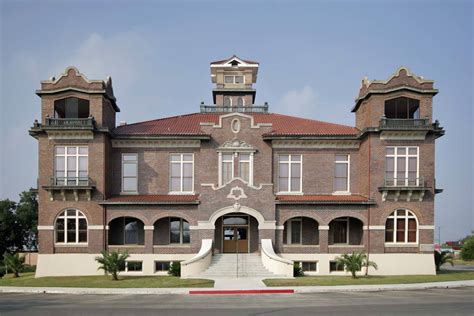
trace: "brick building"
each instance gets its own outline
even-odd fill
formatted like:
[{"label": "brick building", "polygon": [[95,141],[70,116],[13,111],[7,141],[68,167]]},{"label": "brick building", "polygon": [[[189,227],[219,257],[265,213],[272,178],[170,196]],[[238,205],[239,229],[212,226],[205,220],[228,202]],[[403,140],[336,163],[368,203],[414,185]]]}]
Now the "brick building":
[{"label": "brick building", "polygon": [[200,105],[199,112],[129,124],[116,124],[116,113],[120,111],[114,96],[111,80],[89,80],[72,66],[58,77],[41,82],[41,89],[36,91],[41,100],[41,121],[36,121],[29,133],[39,141],[39,254],[37,276],[101,274],[94,259],[101,250],[127,250],[131,255],[124,272],[130,274],[164,274],[170,262],[181,261],[183,276],[205,275],[211,266],[219,272],[219,258],[239,258],[234,253],[249,254],[241,258],[256,258],[268,273],[289,276],[293,262],[300,262],[307,274],[343,274],[333,261],[340,253],[365,250],[380,268],[372,274],[435,274],[433,258],[434,206],[435,194],[441,192],[435,186],[435,140],[445,132],[432,117],[432,99],[437,93],[432,81],[413,74],[403,66],[385,81],[363,79],[354,107],[355,127],[271,113],[268,104],[255,105],[258,63],[234,57],[210,63],[214,105]]}]

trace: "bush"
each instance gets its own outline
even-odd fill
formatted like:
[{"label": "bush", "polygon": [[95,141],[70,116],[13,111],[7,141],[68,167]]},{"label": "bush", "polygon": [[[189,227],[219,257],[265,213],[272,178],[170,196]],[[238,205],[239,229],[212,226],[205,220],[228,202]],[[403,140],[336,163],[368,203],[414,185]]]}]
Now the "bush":
[{"label": "bush", "polygon": [[335,258],[338,265],[344,266],[346,271],[351,273],[352,278],[357,278],[357,272],[361,270],[363,266],[367,268],[372,267],[376,269],[378,268],[376,263],[372,261],[368,261],[368,255],[363,252],[354,252],[351,254],[343,254],[339,257]]},{"label": "bush", "polygon": [[295,262],[293,266],[293,276],[296,277],[300,277],[304,276],[304,272],[299,262]]},{"label": "bush", "polygon": [[181,273],[181,267],[180,262],[179,262],[173,261],[175,262],[172,262],[169,269],[168,274],[172,276],[180,277]]},{"label": "bush", "polygon": [[15,278],[19,277],[19,273],[23,271],[25,264],[25,255],[20,256],[20,254],[18,253],[11,254],[6,252],[4,255],[4,263],[6,268],[8,272],[12,272],[13,273],[13,277]]},{"label": "bush", "polygon": [[5,274],[5,267],[4,266],[0,266],[0,278],[2,278]]},{"label": "bush", "polygon": [[23,272],[27,273],[30,272],[36,272],[36,266],[30,265],[25,265],[22,271]]},{"label": "bush", "polygon": [[436,271],[440,271],[440,267],[444,264],[447,263],[451,263],[449,264],[453,265],[453,256],[447,252],[441,252],[441,253],[435,250],[434,253],[434,258],[436,267]]},{"label": "bush", "polygon": [[113,280],[118,280],[118,275],[120,270],[122,270],[125,266],[126,259],[130,256],[127,252],[121,253],[117,251],[110,252],[106,251],[101,252],[102,257],[96,257],[95,259],[100,265],[98,269],[103,269],[107,273],[111,274]]},{"label": "bush", "polygon": [[466,239],[462,248],[461,247],[461,252],[460,254],[462,259],[467,261],[468,260],[474,260],[474,235],[467,238]]}]

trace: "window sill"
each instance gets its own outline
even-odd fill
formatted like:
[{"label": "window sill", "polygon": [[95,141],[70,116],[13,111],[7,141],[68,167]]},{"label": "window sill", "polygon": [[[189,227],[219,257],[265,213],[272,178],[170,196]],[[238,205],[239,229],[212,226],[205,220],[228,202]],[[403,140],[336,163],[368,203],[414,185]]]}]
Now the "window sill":
[{"label": "window sill", "polygon": [[88,247],[88,243],[55,243],[54,246],[57,247]]},{"label": "window sill", "polygon": [[123,248],[145,248],[145,245],[132,244],[122,245],[109,245],[111,244],[107,245],[108,247]]},{"label": "window sill", "polygon": [[387,247],[392,247],[397,248],[397,247],[401,248],[406,247],[417,247],[420,245],[417,243],[385,243],[384,246]]},{"label": "window sill", "polygon": [[169,195],[195,195],[196,193],[192,191],[193,192],[184,192],[172,191],[167,194]]},{"label": "window sill", "polygon": [[331,194],[333,195],[351,195],[351,192],[349,191],[336,191]]},{"label": "window sill", "polygon": [[189,244],[174,244],[158,245],[153,245],[153,248],[173,248],[178,247],[183,248],[187,248],[191,246],[190,242]]},{"label": "window sill", "polygon": [[301,247],[310,247],[319,248],[320,246],[321,245],[305,244],[283,244],[283,247],[296,247],[294,248]]},{"label": "window sill", "polygon": [[362,248],[366,246],[364,245],[359,245],[343,244],[336,244],[332,245],[328,245],[329,248],[340,248],[351,247]]},{"label": "window sill", "polygon": [[120,195],[136,195],[140,194],[136,191],[137,192],[120,192]]},{"label": "window sill", "polygon": [[304,193],[302,192],[277,192],[276,195],[304,195]]}]

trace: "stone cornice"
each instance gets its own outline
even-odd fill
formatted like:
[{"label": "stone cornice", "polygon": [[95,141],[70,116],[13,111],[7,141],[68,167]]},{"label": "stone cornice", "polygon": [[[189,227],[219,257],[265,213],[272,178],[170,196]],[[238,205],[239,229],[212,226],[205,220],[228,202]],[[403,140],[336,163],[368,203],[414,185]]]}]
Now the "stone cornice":
[{"label": "stone cornice", "polygon": [[200,140],[192,140],[194,139],[182,140],[177,139],[175,140],[171,140],[161,139],[163,140],[155,139],[156,140],[150,139],[115,139],[111,140],[113,148],[200,148]]},{"label": "stone cornice", "polygon": [[326,139],[322,140],[272,140],[272,147],[278,149],[308,149],[306,148],[315,149],[321,149],[326,148],[335,149],[339,148],[346,149],[358,149],[360,144],[359,140],[333,140]]}]

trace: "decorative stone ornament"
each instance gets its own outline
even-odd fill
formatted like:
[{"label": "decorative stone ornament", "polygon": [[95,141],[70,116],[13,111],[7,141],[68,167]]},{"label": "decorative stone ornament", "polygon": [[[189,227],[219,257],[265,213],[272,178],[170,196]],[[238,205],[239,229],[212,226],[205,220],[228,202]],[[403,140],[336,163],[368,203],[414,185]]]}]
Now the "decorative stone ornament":
[{"label": "decorative stone ornament", "polygon": [[244,191],[241,187],[237,186],[231,189],[229,195],[228,193],[227,198],[231,198],[235,200],[238,200],[242,198],[247,198],[247,197]]},{"label": "decorative stone ornament", "polygon": [[231,128],[232,132],[237,134],[238,133],[239,133],[241,126],[240,120],[236,118],[232,120],[231,124]]}]

